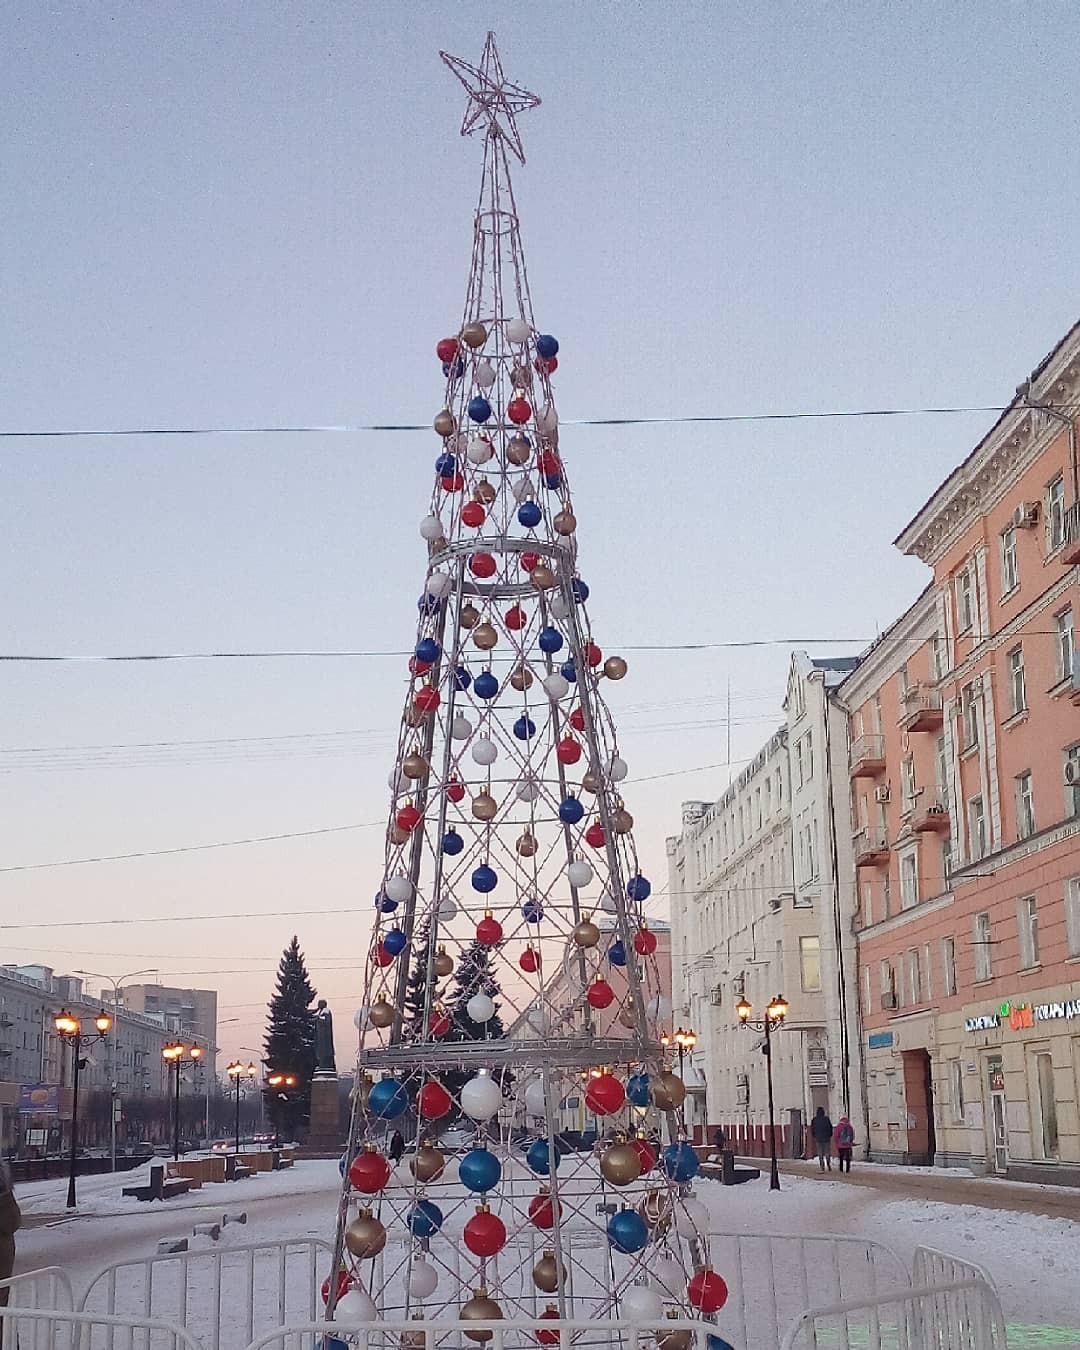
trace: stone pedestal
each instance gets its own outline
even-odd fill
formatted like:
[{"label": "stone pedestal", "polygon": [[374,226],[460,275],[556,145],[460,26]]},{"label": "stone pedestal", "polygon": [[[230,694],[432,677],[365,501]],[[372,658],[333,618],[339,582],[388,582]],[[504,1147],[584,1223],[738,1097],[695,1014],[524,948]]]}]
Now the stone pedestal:
[{"label": "stone pedestal", "polygon": [[317,1074],[311,1083],[310,1114],[310,1126],[306,1142],[301,1151],[304,1156],[320,1156],[339,1157],[344,1148],[345,1142],[340,1124],[338,1080],[336,1076]]}]

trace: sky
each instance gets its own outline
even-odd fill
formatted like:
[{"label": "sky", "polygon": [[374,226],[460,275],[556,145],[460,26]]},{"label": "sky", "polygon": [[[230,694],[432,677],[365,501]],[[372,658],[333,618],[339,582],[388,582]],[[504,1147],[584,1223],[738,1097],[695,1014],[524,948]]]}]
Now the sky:
[{"label": "sky", "polygon": [[[631,772],[627,794],[647,872],[661,884],[682,800],[718,796],[727,782],[727,689],[736,769],[775,728],[793,644],[817,656],[854,653],[912,602],[929,575],[889,542],[995,418],[993,413],[607,428],[565,425],[575,419],[999,406],[1076,318],[1080,260],[1076,245],[1078,8],[1068,3],[738,4],[242,3],[182,6],[14,1],[0,11],[2,203],[0,431],[428,423],[442,402],[435,341],[456,330],[464,298],[482,143],[458,138],[465,94],[437,58],[441,48],[475,62],[494,27],[508,76],[544,100],[519,121],[528,161],[514,179],[538,325],[561,340],[556,387],[593,627],[606,652],[626,652],[631,674],[609,696]],[[404,684],[401,659],[374,656],[136,663],[3,663],[0,667],[0,959],[112,976],[154,967],[165,981],[220,989],[220,1049],[228,1057],[258,1049],[277,957],[295,931],[337,1020],[339,1063],[349,1063]],[[435,438],[429,432],[0,439],[3,653],[92,655],[208,651],[400,651],[412,647]],[[263,843],[71,866],[45,864],[340,827],[363,827]],[[680,643],[767,643],[689,652]]]}]

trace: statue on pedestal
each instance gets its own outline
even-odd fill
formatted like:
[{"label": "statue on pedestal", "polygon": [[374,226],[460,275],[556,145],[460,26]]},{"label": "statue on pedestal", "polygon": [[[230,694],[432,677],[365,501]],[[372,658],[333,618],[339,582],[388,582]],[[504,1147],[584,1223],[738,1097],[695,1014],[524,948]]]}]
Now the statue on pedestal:
[{"label": "statue on pedestal", "polygon": [[315,1031],[316,1077],[337,1077],[332,1014],[325,999],[319,999],[314,1017]]}]

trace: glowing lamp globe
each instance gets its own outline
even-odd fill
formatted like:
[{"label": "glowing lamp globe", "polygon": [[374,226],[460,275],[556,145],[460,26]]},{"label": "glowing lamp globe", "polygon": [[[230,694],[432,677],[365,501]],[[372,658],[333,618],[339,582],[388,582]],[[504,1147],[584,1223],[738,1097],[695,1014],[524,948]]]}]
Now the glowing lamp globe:
[{"label": "glowing lamp globe", "polygon": [[433,1264],[416,1255],[413,1260],[408,1279],[408,1293],[417,1298],[427,1298],[434,1292],[438,1285],[438,1272]]},{"label": "glowing lamp globe", "polygon": [[558,701],[565,697],[569,690],[569,683],[559,672],[555,672],[545,677],[542,683],[545,691],[553,701]]},{"label": "glowing lamp globe", "polygon": [[494,763],[498,757],[498,749],[494,742],[486,738],[479,738],[473,744],[471,751],[472,758],[478,765],[488,766]]},{"label": "glowing lamp globe", "polygon": [[[542,1230],[549,1230],[554,1227],[555,1217],[555,1211],[551,1195],[545,1189],[531,1199],[528,1206],[528,1217],[535,1227]],[[558,1212],[561,1221],[563,1211],[563,1207],[560,1200]]]},{"label": "glowing lamp globe", "polygon": [[373,1194],[382,1190],[389,1180],[391,1173],[390,1161],[372,1147],[356,1156],[349,1168],[349,1180],[353,1189],[368,1194]]},{"label": "glowing lamp globe", "polygon": [[476,940],[486,946],[493,946],[502,940],[503,932],[501,924],[489,913],[476,926]]},{"label": "glowing lamp globe", "polygon": [[615,995],[611,985],[599,977],[589,988],[587,992],[587,1000],[594,1009],[600,1010],[609,1007],[614,1000]]},{"label": "glowing lamp globe", "polygon": [[646,1321],[653,1318],[660,1319],[663,1314],[663,1300],[657,1291],[646,1285],[635,1284],[625,1289],[620,1297],[620,1309],[624,1317],[632,1321]]},{"label": "glowing lamp globe", "polygon": [[352,1285],[338,1298],[335,1308],[335,1321],[343,1325],[376,1321],[378,1316],[376,1306],[368,1293],[361,1286]]},{"label": "glowing lamp globe", "polygon": [[404,1113],[409,1104],[408,1095],[403,1085],[393,1078],[385,1078],[372,1085],[369,1091],[367,1105],[370,1113],[381,1119],[393,1119]]},{"label": "glowing lamp globe", "polygon": [[559,814],[560,820],[567,824],[577,824],[584,817],[584,808],[579,799],[570,795],[560,803]]},{"label": "glowing lamp globe", "polygon": [[530,945],[525,950],[519,958],[519,966],[522,971],[530,974],[535,973],[540,969],[541,960],[539,952]]},{"label": "glowing lamp globe", "polygon": [[497,567],[495,558],[488,552],[473,554],[469,559],[469,569],[477,578],[487,579],[494,575]]},{"label": "glowing lamp globe", "polygon": [[504,624],[509,631],[519,631],[524,628],[528,620],[528,616],[520,606],[516,605],[507,611],[504,617]]},{"label": "glowing lamp globe", "polygon": [[641,1250],[647,1245],[649,1238],[648,1228],[643,1218],[634,1209],[623,1209],[612,1215],[608,1222],[607,1229],[608,1240],[613,1249],[624,1254],[633,1254]]},{"label": "glowing lamp globe", "polygon": [[473,683],[473,691],[476,696],[486,701],[495,697],[499,690],[499,680],[489,671],[485,671],[476,677]]},{"label": "glowing lamp globe", "polygon": [[518,397],[511,400],[507,407],[507,415],[510,421],[516,425],[521,425],[527,422],[533,413],[528,401],[522,397]]},{"label": "glowing lamp globe", "polygon": [[714,1313],[722,1308],[727,1301],[728,1293],[726,1282],[712,1270],[705,1268],[696,1272],[689,1282],[687,1288],[687,1297],[692,1307],[704,1313]]},{"label": "glowing lamp globe", "polygon": [[400,928],[393,928],[386,933],[382,941],[384,947],[391,955],[395,957],[403,951],[408,944],[408,937]]},{"label": "glowing lamp globe", "polygon": [[522,740],[529,740],[536,732],[536,725],[534,721],[525,715],[523,715],[515,721],[512,728],[515,738]]},{"label": "glowing lamp globe", "polygon": [[675,1219],[677,1234],[688,1240],[696,1240],[704,1238],[708,1234],[709,1222],[709,1214],[705,1205],[694,1196],[688,1195],[683,1197],[676,1209]]},{"label": "glowing lamp globe", "polygon": [[536,339],[536,351],[538,356],[545,360],[549,360],[557,356],[559,349],[558,339],[549,334],[539,334]]},{"label": "glowing lamp globe", "polygon": [[432,1237],[442,1227],[443,1215],[441,1210],[433,1201],[422,1199],[416,1202],[406,1216],[406,1224],[413,1236],[422,1239]]},{"label": "glowing lamp globe", "polygon": [[494,1189],[499,1183],[502,1173],[502,1166],[497,1156],[487,1148],[474,1148],[463,1155],[459,1163],[459,1179],[468,1190],[475,1193],[485,1193]]},{"label": "glowing lamp globe", "polygon": [[634,935],[633,942],[634,949],[639,955],[648,956],[654,954],[657,948],[657,938],[648,928],[643,927]]},{"label": "glowing lamp globe", "polygon": [[507,1240],[507,1231],[501,1219],[483,1206],[464,1224],[463,1237],[465,1245],[474,1255],[485,1258],[494,1256],[504,1247]]},{"label": "glowing lamp globe", "polygon": [[475,423],[482,424],[490,419],[492,411],[491,405],[487,399],[481,395],[477,395],[470,400],[467,410],[469,418]]},{"label": "glowing lamp globe", "polygon": [[486,993],[480,992],[470,997],[466,1004],[466,1014],[474,1022],[480,1024],[488,1022],[495,1016],[496,1008],[494,1001]]},{"label": "glowing lamp globe", "polygon": [[579,889],[589,885],[594,875],[591,865],[583,859],[578,859],[568,865],[567,873],[569,882],[574,888]]},{"label": "glowing lamp globe", "polygon": [[444,1085],[436,1080],[430,1080],[421,1087],[417,1097],[417,1108],[422,1118],[431,1120],[438,1119],[449,1113],[453,1104],[451,1095]]},{"label": "glowing lamp globe", "polygon": [[[546,1176],[550,1175],[552,1152],[547,1138],[541,1138],[534,1141],[527,1150],[525,1160],[530,1169],[538,1175]],[[561,1152],[556,1145],[554,1152],[555,1168],[557,1171],[561,1158]]]},{"label": "glowing lamp globe", "polygon": [[419,529],[421,537],[428,542],[434,542],[442,538],[444,534],[444,528],[440,519],[434,515],[427,515],[420,523]]},{"label": "glowing lamp globe", "polygon": [[662,1152],[660,1159],[661,1169],[672,1181],[682,1184],[689,1182],[698,1174],[700,1163],[693,1147],[689,1143],[682,1141],[667,1146]]},{"label": "glowing lamp globe", "polygon": [[464,524],[472,528],[479,528],[483,525],[486,518],[486,512],[482,504],[475,502],[469,502],[462,508],[461,519]]},{"label": "glowing lamp globe", "polygon": [[464,848],[464,840],[460,834],[455,830],[451,828],[444,836],[442,843],[442,849],[443,853],[449,856],[456,856],[462,852]]},{"label": "glowing lamp globe", "polygon": [[592,847],[598,849],[603,847],[606,842],[606,834],[602,825],[599,821],[596,821],[586,830],[585,835],[586,842]]},{"label": "glowing lamp globe", "polygon": [[539,506],[533,501],[524,501],[517,511],[518,522],[524,527],[530,529],[534,528],[541,522],[542,512]]},{"label": "glowing lamp globe", "polygon": [[556,754],[559,762],[565,765],[573,765],[580,760],[582,753],[582,746],[575,738],[568,736],[559,741],[556,750]]},{"label": "glowing lamp globe", "polygon": [[643,1108],[647,1107],[650,1102],[650,1081],[648,1073],[640,1073],[629,1076],[626,1086],[626,1095],[628,1100],[632,1105]]},{"label": "glowing lamp globe", "polygon": [[438,359],[442,362],[452,362],[458,354],[459,348],[458,340],[455,338],[444,338],[437,343],[436,352]]},{"label": "glowing lamp globe", "polygon": [[586,1107],[598,1115],[610,1115],[621,1109],[625,1101],[625,1093],[622,1083],[612,1075],[606,1073],[597,1078],[590,1078],[585,1094]]},{"label": "glowing lamp globe", "polygon": [[506,326],[506,337],[509,342],[519,344],[526,342],[531,335],[531,327],[523,317],[516,317],[508,322]]},{"label": "glowing lamp globe", "polygon": [[502,1103],[502,1093],[498,1084],[487,1074],[481,1073],[464,1084],[460,1093],[460,1105],[464,1114],[475,1121],[486,1121],[497,1113]]}]

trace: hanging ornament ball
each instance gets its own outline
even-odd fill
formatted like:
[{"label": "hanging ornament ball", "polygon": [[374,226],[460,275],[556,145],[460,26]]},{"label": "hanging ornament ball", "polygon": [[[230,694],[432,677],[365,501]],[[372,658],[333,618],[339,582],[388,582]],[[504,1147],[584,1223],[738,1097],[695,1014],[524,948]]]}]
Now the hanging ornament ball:
[{"label": "hanging ornament ball", "polygon": [[635,1209],[622,1209],[610,1217],[607,1227],[607,1233],[610,1244],[615,1250],[625,1254],[632,1254],[642,1250],[647,1245],[649,1238],[648,1226]]},{"label": "hanging ornament ball", "polygon": [[495,382],[496,374],[494,367],[488,362],[482,361],[476,365],[474,372],[474,378],[477,385],[484,390],[490,389]]},{"label": "hanging ornament ball", "polygon": [[541,1077],[529,1082],[526,1086],[524,1094],[524,1103],[527,1111],[536,1116],[545,1116],[547,1107],[547,1098],[544,1081]]},{"label": "hanging ornament ball", "polygon": [[627,955],[625,947],[621,940],[617,940],[609,947],[607,955],[609,963],[615,967],[621,968],[626,966],[627,960]]},{"label": "hanging ornament ball", "polygon": [[558,701],[565,697],[569,691],[569,683],[559,672],[553,672],[545,677],[542,682],[544,690],[553,701]]},{"label": "hanging ornament ball", "polygon": [[433,1201],[426,1199],[416,1201],[406,1216],[406,1224],[413,1236],[422,1239],[430,1238],[441,1229],[443,1221],[442,1211]]},{"label": "hanging ornament ball", "polygon": [[533,413],[528,401],[519,395],[510,401],[507,407],[507,415],[510,421],[516,425],[521,425],[527,422]]},{"label": "hanging ornament ball", "polygon": [[442,362],[452,362],[458,354],[459,348],[459,344],[457,338],[444,338],[437,343],[436,352],[438,359]]},{"label": "hanging ornament ball", "polygon": [[528,620],[528,616],[520,606],[516,605],[507,611],[504,617],[504,624],[509,631],[517,632],[524,628]]},{"label": "hanging ornament ball", "polygon": [[519,856],[524,857],[532,857],[537,853],[539,846],[537,839],[530,831],[527,830],[519,836],[515,843],[515,849]]},{"label": "hanging ornament ball", "polygon": [[420,535],[426,542],[433,542],[443,537],[444,529],[442,523],[436,515],[427,515],[420,523]]},{"label": "hanging ornament ball", "polygon": [[577,763],[581,759],[582,748],[579,742],[570,735],[559,741],[556,750],[557,757],[560,763],[570,765]]},{"label": "hanging ornament ball", "polygon": [[549,610],[553,618],[557,620],[565,620],[570,611],[570,607],[565,597],[561,593],[557,593],[551,596],[549,603]]},{"label": "hanging ornament ball", "polygon": [[558,340],[550,334],[539,334],[536,339],[536,354],[545,360],[549,360],[557,355],[559,350]]},{"label": "hanging ornament ball", "polygon": [[583,859],[577,859],[568,865],[568,880],[575,889],[579,889],[589,885],[593,879],[594,874],[591,865]]},{"label": "hanging ornament ball", "polygon": [[426,686],[417,691],[414,700],[414,707],[420,712],[425,714],[438,708],[441,702],[441,696],[438,689],[430,686]]},{"label": "hanging ornament ball", "polygon": [[[530,1200],[528,1207],[528,1217],[535,1227],[544,1230],[549,1230],[554,1227],[555,1213],[552,1197],[549,1191],[545,1188]],[[563,1207],[560,1200],[558,1210],[561,1221]]]},{"label": "hanging ornament ball", "polygon": [[334,1318],[336,1323],[346,1325],[373,1321],[377,1320],[378,1315],[376,1307],[370,1295],[362,1288],[352,1284],[338,1299],[335,1306]]},{"label": "hanging ornament ball", "polygon": [[407,935],[399,928],[393,928],[387,932],[382,941],[383,948],[395,957],[403,951],[408,944]]},{"label": "hanging ornament ball", "polygon": [[469,402],[467,409],[469,418],[475,423],[482,424],[488,421],[491,416],[492,410],[491,405],[487,398],[482,395],[476,395]]},{"label": "hanging ornament ball", "polygon": [[647,956],[654,954],[657,948],[657,938],[647,927],[642,926],[634,936],[633,941],[634,950],[640,955]]},{"label": "hanging ornament ball", "polygon": [[479,765],[488,766],[494,763],[498,757],[498,749],[494,742],[482,736],[474,741],[471,750],[472,759]]},{"label": "hanging ornament ball", "polygon": [[472,641],[478,649],[485,651],[493,649],[498,644],[498,635],[496,629],[490,624],[485,622],[477,625],[472,632]]},{"label": "hanging ornament ball", "polygon": [[488,334],[485,325],[479,321],[471,321],[462,328],[461,338],[471,349],[478,349],[483,346],[487,339]]},{"label": "hanging ornament ball", "polygon": [[[526,1153],[525,1158],[527,1164],[534,1173],[544,1176],[550,1175],[552,1151],[547,1138],[539,1138],[532,1143]],[[561,1160],[561,1152],[556,1144],[554,1151],[555,1169],[557,1170]]]},{"label": "hanging ornament ball", "polygon": [[674,1207],[672,1192],[667,1187],[647,1189],[638,1206],[638,1211],[649,1227],[658,1229],[663,1233],[669,1230]]},{"label": "hanging ornament ball", "polygon": [[447,452],[439,456],[435,462],[435,468],[436,474],[442,477],[452,476],[457,470],[457,462],[454,455]]},{"label": "hanging ornament ball", "polygon": [[581,920],[572,931],[572,938],[575,944],[582,948],[591,948],[596,946],[600,939],[600,931],[598,926],[588,917]]},{"label": "hanging ornament ball", "polygon": [[614,1000],[614,991],[609,983],[601,978],[597,978],[589,988],[587,992],[587,1000],[594,1009],[600,1010],[609,1007]]},{"label": "hanging ornament ball", "polygon": [[499,689],[499,682],[496,676],[489,670],[485,670],[473,680],[473,692],[479,698],[486,701],[497,696]]},{"label": "hanging ornament ball", "polygon": [[503,937],[503,930],[501,925],[492,915],[489,910],[485,916],[476,926],[476,938],[482,945],[491,946],[501,941]]},{"label": "hanging ornament ball", "polygon": [[531,529],[540,524],[542,517],[542,511],[535,501],[527,500],[522,503],[517,512],[518,520],[523,527]]},{"label": "hanging ornament ball", "polygon": [[637,1180],[641,1170],[641,1163],[636,1151],[626,1142],[616,1142],[606,1149],[600,1158],[600,1170],[605,1179],[613,1185],[620,1186],[628,1185]]},{"label": "hanging ornament ball", "polygon": [[636,1284],[624,1289],[620,1297],[620,1309],[624,1317],[630,1320],[639,1322],[663,1318],[663,1302],[659,1294],[647,1285]]},{"label": "hanging ornament ball", "polygon": [[374,958],[376,966],[380,968],[385,968],[393,964],[394,958],[394,954],[386,949],[383,943],[381,941],[376,945]]},{"label": "hanging ornament ball", "polygon": [[[463,1304],[459,1312],[460,1320],[487,1322],[502,1320],[502,1311],[498,1304],[488,1296],[486,1289],[480,1288],[474,1291],[473,1297]],[[489,1329],[464,1331],[466,1338],[478,1343],[485,1343],[491,1339],[494,1333]]]},{"label": "hanging ornament ball", "polygon": [[616,834],[623,835],[630,833],[633,829],[634,825],[634,817],[624,808],[620,807],[614,813],[612,819],[613,828]]},{"label": "hanging ornament ball", "polygon": [[672,1072],[663,1072],[654,1079],[652,1085],[653,1104],[662,1111],[676,1111],[682,1106],[685,1099],[686,1089],[682,1079]]},{"label": "hanging ornament ball", "polygon": [[583,708],[580,706],[573,708],[568,720],[571,727],[578,732],[584,732],[585,728],[585,721]]},{"label": "hanging ornament ball", "polygon": [[689,1143],[682,1141],[668,1145],[663,1151],[660,1160],[662,1170],[672,1181],[682,1184],[689,1182],[697,1175],[700,1165],[696,1152]]},{"label": "hanging ornament ball", "polygon": [[369,1194],[377,1193],[384,1188],[391,1175],[391,1165],[388,1159],[378,1152],[374,1145],[370,1145],[354,1159],[349,1169],[349,1180],[353,1189]]},{"label": "hanging ornament ball", "polygon": [[408,790],[409,786],[409,781],[406,776],[395,767],[389,774],[387,779],[388,785],[391,791],[396,794]]},{"label": "hanging ornament ball", "polygon": [[452,586],[452,579],[447,573],[440,571],[435,571],[429,577],[426,583],[426,590],[428,594],[436,598],[442,598],[448,594]]},{"label": "hanging ornament ball", "polygon": [[440,1008],[436,1008],[432,1012],[429,1019],[429,1031],[434,1038],[440,1039],[446,1036],[451,1029],[451,1022],[445,1011]]},{"label": "hanging ornament ball", "polygon": [[468,564],[471,572],[476,576],[482,579],[487,579],[494,575],[497,568],[496,560],[490,553],[482,552],[470,556]]},{"label": "hanging ornament ball", "polygon": [[557,454],[552,450],[545,449],[539,452],[537,462],[540,472],[546,477],[558,474],[561,468],[561,463]]},{"label": "hanging ornament ball", "polygon": [[[559,1343],[562,1337],[558,1328],[548,1328],[536,1327],[535,1332],[537,1342],[541,1345],[555,1345]],[[540,1321],[558,1321],[560,1316],[559,1310],[556,1304],[548,1304],[540,1317]]]},{"label": "hanging ornament ball", "polygon": [[493,891],[498,883],[498,876],[494,869],[485,863],[474,869],[471,878],[471,882],[473,889],[482,894],[487,894]]},{"label": "hanging ornament ball", "polygon": [[462,837],[455,829],[451,828],[443,837],[442,846],[443,853],[449,856],[457,856],[464,850],[464,841]]},{"label": "hanging ornament ball", "polygon": [[642,1137],[635,1137],[628,1141],[638,1154],[641,1164],[640,1176],[646,1176],[655,1169],[657,1158],[656,1152],[648,1140]]},{"label": "hanging ornament ball", "polygon": [[579,799],[571,795],[566,798],[560,803],[559,812],[560,820],[567,824],[577,824],[584,817],[584,808]]},{"label": "hanging ornament ball", "polygon": [[486,437],[476,436],[469,440],[466,452],[466,457],[471,464],[478,466],[487,462],[493,457],[494,451],[490,440]]},{"label": "hanging ornament ball", "polygon": [[627,884],[627,894],[629,899],[641,902],[647,901],[651,893],[651,883],[640,873],[630,878]]},{"label": "hanging ornament ball", "polygon": [[523,715],[515,720],[512,728],[514,736],[518,739],[523,741],[531,738],[536,732],[536,725],[534,721],[525,715]]},{"label": "hanging ornament ball", "polygon": [[385,1078],[372,1085],[368,1095],[367,1106],[371,1114],[382,1119],[393,1119],[404,1113],[409,1104],[408,1095],[403,1085],[394,1078]]},{"label": "hanging ornament ball", "polygon": [[548,565],[541,563],[532,569],[530,577],[531,584],[539,590],[551,589],[556,583],[556,578],[554,572]]},{"label": "hanging ornament ball", "polygon": [[513,688],[519,692],[523,692],[529,689],[533,682],[533,676],[531,671],[527,666],[523,665],[516,668],[511,677],[510,682]]},{"label": "hanging ornament ball", "polygon": [[564,510],[557,513],[552,522],[556,533],[565,536],[573,534],[577,526],[576,516],[570,510]]},{"label": "hanging ornament ball", "polygon": [[475,1193],[485,1193],[494,1189],[501,1179],[502,1167],[498,1157],[488,1149],[476,1147],[463,1155],[459,1163],[459,1179],[468,1190]]},{"label": "hanging ornament ball", "polygon": [[441,478],[440,483],[444,491],[449,492],[461,492],[464,486],[464,478],[461,472],[456,472],[453,476]]},{"label": "hanging ornament ball", "polygon": [[519,785],[516,794],[518,800],[527,803],[535,802],[541,796],[541,790],[540,786],[535,779],[530,777],[523,780]]},{"label": "hanging ornament ball", "polygon": [[532,449],[529,439],[520,433],[511,438],[507,446],[506,457],[510,464],[516,467],[523,467],[530,461]]},{"label": "hanging ornament ball", "polygon": [[[455,433],[457,429],[457,421],[453,413],[448,409],[444,408],[436,416],[433,421],[433,426],[436,433],[443,437],[447,437]],[[453,473],[453,467],[448,472]]]},{"label": "hanging ornament ball", "polygon": [[421,812],[410,803],[397,810],[395,817],[395,821],[399,829],[407,832],[415,829],[422,819]]},{"label": "hanging ornament ball", "polygon": [[425,1184],[436,1181],[441,1177],[445,1169],[445,1158],[441,1151],[434,1147],[429,1141],[425,1140],[410,1160],[410,1169],[418,1183]]},{"label": "hanging ornament ball", "polygon": [[422,661],[414,656],[409,660],[408,667],[410,674],[417,676],[421,676],[427,674],[431,668],[431,662]]},{"label": "hanging ornament ball", "polygon": [[555,406],[549,403],[544,405],[535,416],[536,426],[542,432],[550,435],[558,429],[558,418]]},{"label": "hanging ornament ball", "polygon": [[487,1073],[480,1073],[462,1086],[459,1098],[461,1108],[464,1114],[477,1121],[486,1121],[497,1113],[502,1103],[502,1093],[498,1084]]},{"label": "hanging ornament ball", "polygon": [[429,1120],[438,1119],[447,1114],[451,1110],[453,1103],[451,1095],[444,1085],[437,1080],[430,1080],[421,1087],[417,1097],[417,1109],[422,1117]]},{"label": "hanging ornament ball", "polygon": [[350,1253],[358,1259],[368,1259],[378,1255],[385,1245],[387,1234],[383,1223],[372,1215],[371,1211],[364,1209],[347,1227],[345,1235],[345,1244]]},{"label": "hanging ornament ball", "polygon": [[480,1024],[487,1023],[495,1016],[496,1006],[491,997],[487,993],[479,992],[470,997],[466,1004],[466,1014],[474,1022]]},{"label": "hanging ornament ball", "polygon": [[[454,803],[458,803],[462,801],[465,795],[465,788],[456,777],[452,777],[446,788],[446,794],[449,800]],[[465,732],[458,738],[462,738],[469,733]],[[469,730],[471,733],[471,726]]]},{"label": "hanging ornament ball", "polygon": [[438,1272],[435,1266],[417,1255],[413,1260],[408,1279],[408,1291],[411,1296],[422,1299],[430,1296],[438,1286]]},{"label": "hanging ornament ball", "polygon": [[572,660],[568,660],[560,667],[560,671],[570,683],[576,683],[577,677],[577,672],[575,664]]},{"label": "hanging ornament ball", "polygon": [[543,918],[544,911],[541,902],[532,895],[524,901],[522,908],[522,915],[526,922],[532,924],[538,924]]},{"label": "hanging ornament ball", "polygon": [[585,832],[585,837],[586,841],[590,846],[598,849],[604,847],[606,840],[606,834],[602,825],[599,821],[595,821]]},{"label": "hanging ornament ball", "polygon": [[519,316],[510,320],[506,327],[506,336],[508,341],[517,344],[527,342],[531,334],[531,328],[529,324],[524,318]]},{"label": "hanging ornament ball", "polygon": [[496,814],[498,809],[497,802],[484,788],[472,801],[472,813],[475,818],[486,821],[492,820]]},{"label": "hanging ornament ball", "polygon": [[534,551],[525,551],[519,555],[519,565],[522,570],[530,573],[541,564],[541,559],[540,554]]},{"label": "hanging ornament ball", "polygon": [[461,609],[459,616],[459,625],[466,629],[471,629],[478,622],[480,617],[479,612],[473,604],[466,604]]},{"label": "hanging ornament ball", "polygon": [[419,779],[423,777],[429,772],[430,766],[427,760],[420,753],[414,752],[405,758],[402,764],[402,771],[404,776],[410,779]]},{"label": "hanging ornament ball", "polygon": [[671,1255],[662,1255],[654,1258],[649,1264],[650,1282],[654,1288],[669,1297],[681,1298],[685,1289],[686,1277],[682,1264],[677,1258]]},{"label": "hanging ornament ball", "polygon": [[709,1214],[705,1205],[696,1196],[684,1195],[681,1200],[675,1215],[677,1234],[688,1240],[699,1240],[708,1236]]},{"label": "hanging ornament ball", "polygon": [[393,1007],[387,1001],[380,999],[372,1005],[369,1014],[371,1025],[377,1029],[384,1029],[390,1027],[396,1019],[396,1013]]},{"label": "hanging ornament ball", "polygon": [[464,524],[472,528],[479,528],[483,525],[486,518],[486,512],[482,504],[474,501],[465,504],[461,512],[461,519]]},{"label": "hanging ornament ball", "polygon": [[625,1103],[625,1094],[622,1083],[608,1072],[596,1078],[590,1078],[586,1089],[585,1100],[588,1109],[599,1115],[608,1115],[617,1112]]},{"label": "hanging ornament ball", "polygon": [[622,657],[616,656],[610,656],[604,663],[603,669],[606,677],[617,681],[622,679],[627,674],[627,663]]},{"label": "hanging ornament ball", "polygon": [[647,1073],[642,1072],[631,1075],[628,1079],[626,1086],[626,1093],[628,1101],[633,1105],[642,1108],[647,1107],[650,1103],[650,1079]]},{"label": "hanging ornament ball", "polygon": [[561,650],[564,645],[564,639],[562,633],[554,627],[546,626],[539,632],[538,643],[542,651],[548,654],[553,654]]},{"label": "hanging ornament ball", "polygon": [[725,1281],[711,1269],[705,1268],[696,1272],[689,1282],[687,1288],[687,1296],[692,1307],[706,1314],[715,1313],[723,1307],[728,1297],[728,1289]]},{"label": "hanging ornament ball", "polygon": [[463,1237],[465,1245],[474,1255],[487,1258],[496,1255],[505,1245],[507,1238],[507,1232],[502,1220],[485,1206],[481,1206],[473,1216],[464,1224]]},{"label": "hanging ornament ball", "polygon": [[601,664],[603,658],[601,649],[594,643],[590,641],[586,643],[583,649],[583,654],[588,664],[591,668],[595,668]]},{"label": "hanging ornament ball", "polygon": [[541,961],[539,952],[529,944],[519,958],[519,966],[521,970],[527,973],[536,973],[540,967]]},{"label": "hanging ornament ball", "polygon": [[437,952],[434,963],[434,971],[437,977],[444,978],[448,976],[453,972],[454,966],[453,958],[446,952],[445,948],[440,947]]},{"label": "hanging ornament ball", "polygon": [[534,1267],[532,1273],[533,1281],[537,1288],[546,1293],[554,1293],[558,1288],[561,1278],[564,1282],[566,1278],[566,1270],[564,1265],[556,1260],[554,1250],[545,1250],[541,1258]]}]

